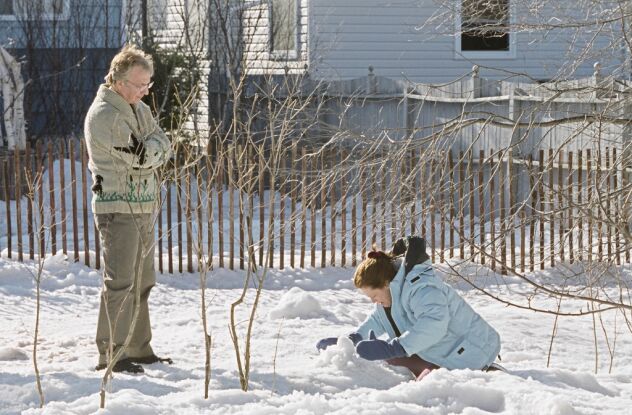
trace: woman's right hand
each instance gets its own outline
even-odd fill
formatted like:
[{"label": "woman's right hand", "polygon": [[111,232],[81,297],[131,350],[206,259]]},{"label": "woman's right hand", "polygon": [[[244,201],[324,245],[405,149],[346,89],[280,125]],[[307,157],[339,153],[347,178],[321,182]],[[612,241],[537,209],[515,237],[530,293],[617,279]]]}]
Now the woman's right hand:
[{"label": "woman's right hand", "polygon": [[[337,344],[338,338],[336,337],[326,338],[322,339],[318,342],[316,346],[318,350],[324,350],[328,347]],[[361,334],[354,332],[346,336],[351,340],[355,346],[359,342],[363,340]]]},{"label": "woman's right hand", "polygon": [[324,350],[330,346],[337,344],[338,338],[336,337],[331,337],[327,338],[324,338],[317,342],[316,347],[319,350]]}]

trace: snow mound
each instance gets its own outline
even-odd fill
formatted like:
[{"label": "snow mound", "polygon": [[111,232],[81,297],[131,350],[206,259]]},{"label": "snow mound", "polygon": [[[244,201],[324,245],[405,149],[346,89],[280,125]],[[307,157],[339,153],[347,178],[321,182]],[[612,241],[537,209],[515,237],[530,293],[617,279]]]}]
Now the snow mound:
[{"label": "snow mound", "polygon": [[574,415],[578,413],[572,406],[568,401],[561,397],[557,396],[551,396],[541,399],[540,399],[535,410],[539,413],[544,413],[554,415]]},{"label": "snow mound", "polygon": [[20,349],[11,347],[0,348],[0,361],[8,361],[27,360],[30,358],[25,352]]},{"label": "snow mound", "polygon": [[318,318],[322,316],[322,308],[315,296],[297,287],[293,287],[283,295],[276,307],[269,312],[269,319],[279,319],[283,318],[288,319],[298,318],[303,319]]},{"label": "snow mound", "polygon": [[355,357],[355,347],[352,341],[347,336],[340,336],[338,340],[337,344],[329,347],[321,352],[319,356],[319,362],[321,365],[332,366],[340,370],[344,370],[355,365],[354,361],[358,358]]}]

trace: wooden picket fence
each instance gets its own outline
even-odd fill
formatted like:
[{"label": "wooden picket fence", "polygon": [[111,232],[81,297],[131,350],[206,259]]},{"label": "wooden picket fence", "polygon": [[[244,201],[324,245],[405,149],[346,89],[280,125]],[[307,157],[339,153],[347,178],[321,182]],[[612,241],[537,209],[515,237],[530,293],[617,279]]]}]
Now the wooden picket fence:
[{"label": "wooden picket fence", "polygon": [[[195,272],[203,260],[215,266],[241,270],[250,263],[278,268],[355,266],[374,245],[386,250],[400,236],[414,234],[426,237],[434,263],[453,259],[474,261],[500,273],[525,272],[555,266],[559,262],[630,262],[630,245],[616,224],[624,205],[619,190],[625,186],[627,176],[616,149],[607,149],[594,155],[590,150],[570,152],[540,150],[534,157],[516,158],[508,151],[467,152],[439,151],[411,147],[395,152],[386,147],[363,154],[342,147],[319,149],[293,144],[272,159],[268,148],[228,146],[221,151],[211,151],[177,159],[173,170],[176,177],[165,181],[160,214],[157,218],[156,261],[161,272]],[[84,143],[71,141],[6,154],[2,160],[1,191],[5,201],[5,224],[0,246],[6,257],[21,260],[60,253],[98,269],[101,265],[99,240],[90,213],[90,175]],[[42,185],[29,192],[27,184],[42,173]],[[601,208],[594,202],[599,194]]]}]

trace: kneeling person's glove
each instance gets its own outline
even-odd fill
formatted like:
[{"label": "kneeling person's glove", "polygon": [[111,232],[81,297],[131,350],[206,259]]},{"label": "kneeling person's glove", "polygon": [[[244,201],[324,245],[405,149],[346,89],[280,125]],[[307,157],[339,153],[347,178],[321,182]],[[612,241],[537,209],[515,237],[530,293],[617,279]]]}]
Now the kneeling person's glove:
[{"label": "kneeling person's glove", "polygon": [[361,341],[356,345],[356,351],[359,356],[367,360],[375,361],[376,360],[386,360],[406,356],[407,354],[403,347],[400,344],[398,339],[394,339],[388,342],[383,340],[377,339],[373,331],[369,331],[369,339]]},{"label": "kneeling person's glove", "polygon": [[[337,344],[338,338],[336,337],[331,337],[322,339],[315,345],[318,350],[324,350],[330,346]],[[353,343],[355,345],[362,340],[362,336],[359,333],[355,332],[347,336]]]}]

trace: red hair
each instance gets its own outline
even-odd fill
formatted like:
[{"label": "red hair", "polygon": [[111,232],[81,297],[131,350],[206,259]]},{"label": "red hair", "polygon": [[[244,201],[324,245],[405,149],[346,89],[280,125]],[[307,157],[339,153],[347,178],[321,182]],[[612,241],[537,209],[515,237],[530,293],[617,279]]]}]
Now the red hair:
[{"label": "red hair", "polygon": [[397,270],[393,261],[394,257],[382,251],[374,250],[368,253],[367,258],[358,265],[354,274],[354,285],[358,288],[368,287],[369,288],[382,288],[392,281],[396,274]]}]

